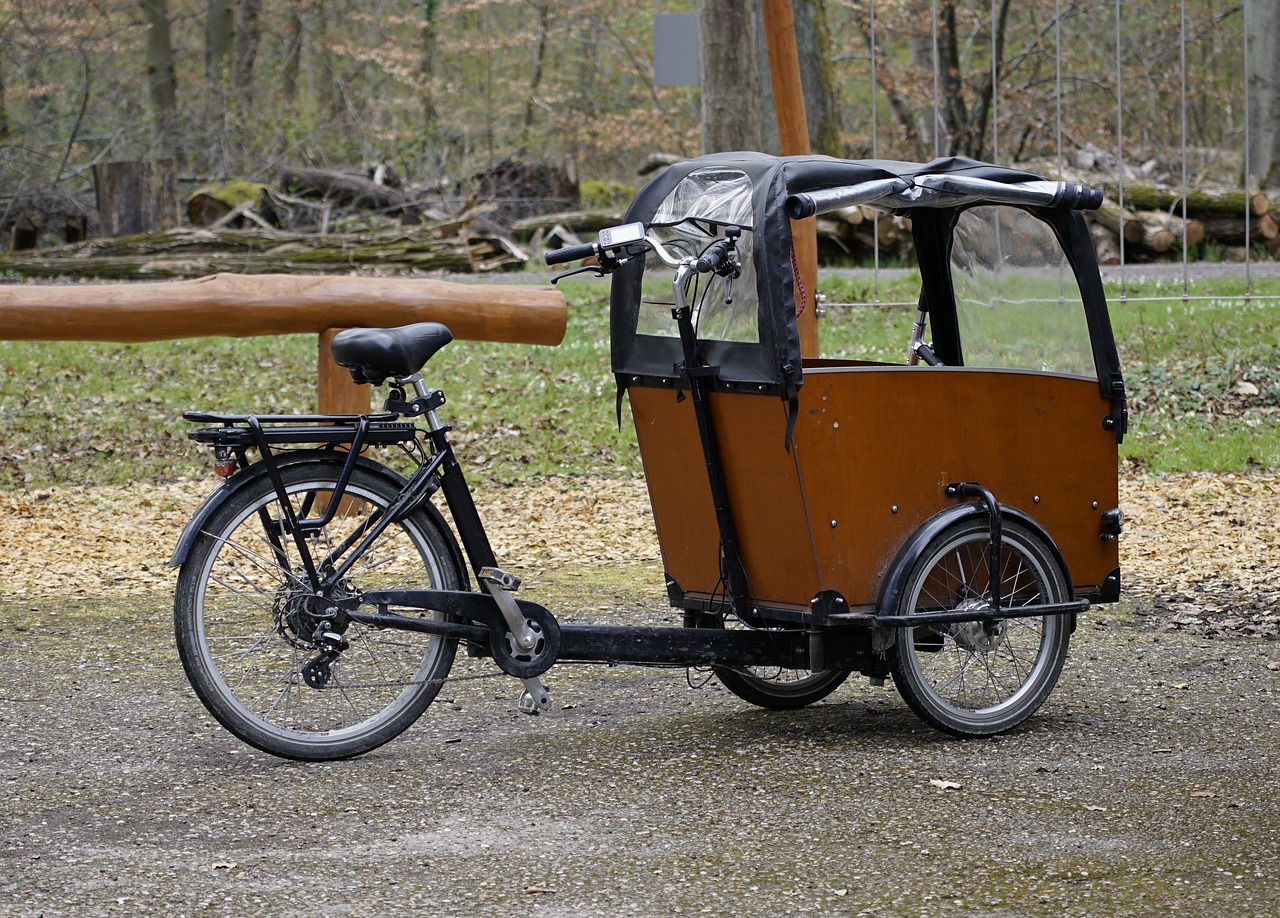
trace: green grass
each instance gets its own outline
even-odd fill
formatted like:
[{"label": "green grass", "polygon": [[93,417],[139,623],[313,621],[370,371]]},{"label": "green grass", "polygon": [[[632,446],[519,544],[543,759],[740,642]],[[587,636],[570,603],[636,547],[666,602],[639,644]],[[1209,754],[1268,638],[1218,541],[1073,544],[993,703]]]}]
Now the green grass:
[{"label": "green grass", "polygon": [[[183,409],[271,413],[315,410],[316,336],[301,335],[272,338],[211,339],[126,345],[78,342],[0,342],[0,488],[105,484],[208,476],[210,456],[187,440]],[[1216,299],[1182,302],[1180,285],[1132,285],[1127,297],[1168,296],[1160,301],[1123,301],[1113,289],[1112,315],[1132,402],[1132,426],[1121,453],[1131,464],[1154,471],[1280,469],[1280,301],[1243,302],[1238,282],[1198,283],[1194,291]],[[610,373],[606,283],[573,280],[563,285],[570,303],[568,332],[558,348],[455,341],[428,364],[427,377],[450,399],[442,414],[456,427],[455,443],[471,475],[507,483],[529,475],[633,475],[640,471],[633,430],[625,411],[621,430],[616,426],[613,377]],[[820,326],[823,355],[902,362],[915,309],[900,305],[838,305],[876,300],[878,291],[864,278],[824,280],[828,305]],[[880,303],[915,302],[918,280],[896,275],[879,284]],[[1254,294],[1280,294],[1280,281],[1254,282]]]},{"label": "green grass", "polygon": [[[1123,292],[1133,300],[1123,300],[1118,285],[1109,290],[1112,321],[1130,395],[1131,427],[1121,455],[1139,467],[1155,472],[1280,470],[1280,299],[1244,299],[1243,281],[1227,279],[1196,282],[1191,292],[1197,299],[1182,300],[1182,283],[1143,282]],[[1280,291],[1280,280],[1253,281],[1253,295],[1275,297]]]}]

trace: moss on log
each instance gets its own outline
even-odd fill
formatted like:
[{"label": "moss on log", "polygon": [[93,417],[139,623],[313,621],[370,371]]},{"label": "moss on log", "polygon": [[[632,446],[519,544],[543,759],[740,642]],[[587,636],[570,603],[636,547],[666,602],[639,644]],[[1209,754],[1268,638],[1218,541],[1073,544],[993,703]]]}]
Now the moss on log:
[{"label": "moss on log", "polygon": [[477,247],[477,240],[442,239],[427,233],[407,235],[402,232],[383,234],[321,235],[258,230],[185,229],[171,233],[98,239],[75,245],[20,252],[0,252],[0,271],[23,277],[133,279],[197,277],[220,272],[251,274],[294,274],[347,272],[390,273],[419,271],[469,272],[512,264],[511,254],[488,254]]}]

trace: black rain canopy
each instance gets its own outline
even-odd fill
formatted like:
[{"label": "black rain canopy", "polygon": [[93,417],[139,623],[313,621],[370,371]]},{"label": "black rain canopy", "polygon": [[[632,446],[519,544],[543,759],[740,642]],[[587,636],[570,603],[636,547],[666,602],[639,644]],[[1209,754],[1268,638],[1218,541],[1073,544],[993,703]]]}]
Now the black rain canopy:
[{"label": "black rain canopy", "polygon": [[[801,383],[801,359],[796,316],[813,307],[814,292],[797,288],[790,220],[857,204],[918,216],[923,208],[945,216],[977,201],[1012,204],[1038,209],[1064,211],[1098,206],[1100,193],[1077,185],[1047,180],[1030,173],[956,157],[921,164],[881,160],[845,160],[819,156],[781,157],[744,152],[709,155],[670,166],[640,191],[627,212],[626,222],[641,222],[674,247],[696,255],[732,225],[744,230],[737,247],[744,267],[739,279],[703,278],[689,297],[705,361],[719,368],[718,385],[791,396]],[[633,259],[614,272],[611,296],[612,366],[621,389],[643,381],[672,385],[678,377],[682,352],[672,315],[671,271],[646,269],[661,264]]]}]

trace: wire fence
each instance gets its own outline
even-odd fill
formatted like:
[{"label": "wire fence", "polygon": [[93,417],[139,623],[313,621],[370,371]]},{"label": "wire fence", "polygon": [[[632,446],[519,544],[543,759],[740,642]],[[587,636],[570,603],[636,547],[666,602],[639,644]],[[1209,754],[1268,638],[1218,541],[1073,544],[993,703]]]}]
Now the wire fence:
[{"label": "wire fence", "polygon": [[[1204,276],[1235,276],[1243,279],[1242,303],[1280,301],[1275,284],[1258,281],[1280,278],[1280,261],[1267,256],[1253,230],[1256,221],[1250,190],[1252,136],[1258,125],[1251,123],[1249,39],[1250,7],[1266,0],[1243,0],[1243,6],[1217,11],[1198,8],[1194,22],[1186,0],[1179,0],[1177,11],[1176,98],[1164,100],[1177,127],[1174,173],[1178,192],[1170,214],[1188,224],[1187,198],[1198,189],[1192,175],[1195,156],[1191,142],[1190,78],[1205,82],[1196,62],[1189,62],[1188,49],[1202,40],[1211,21],[1215,46],[1214,69],[1227,60],[1226,70],[1212,75],[1219,87],[1218,104],[1228,111],[1233,124],[1216,141],[1236,149],[1220,150],[1242,165],[1235,172],[1244,203],[1239,216],[1243,231],[1242,259],[1208,272],[1184,230],[1173,261],[1154,266],[1133,255],[1123,232],[1118,234],[1118,255],[1103,273],[1119,285],[1112,302],[1167,300],[1168,296],[1131,296],[1128,280],[1155,273],[1178,284],[1181,300],[1221,300],[1223,296],[1196,289]],[[1114,164],[1107,191],[1122,215],[1127,211],[1127,183],[1136,170],[1129,158],[1137,152],[1125,133],[1134,117],[1128,94],[1135,83],[1153,84],[1153,73],[1143,69],[1142,51],[1125,15],[1133,0],[1100,0],[1082,15],[1078,3],[1064,11],[1063,0],[1052,0],[1051,20],[1040,31],[1052,45],[1051,91],[1052,157],[1059,178],[1065,178],[1068,141],[1064,139],[1067,106],[1077,101],[1066,88],[1084,82],[1109,89],[1104,98],[1111,111],[1091,111],[1087,116],[1111,122],[1110,149],[1102,158]],[[876,0],[866,0],[866,27],[870,48],[866,78],[869,82],[871,157],[883,156],[885,129],[893,123],[884,110],[885,80],[880,68],[887,57],[882,44],[886,32],[896,38],[896,29],[883,25],[891,17],[897,26],[903,6],[894,0],[880,0],[880,5],[891,5],[883,16]],[[929,0],[928,38],[932,116],[932,152],[935,157],[953,154],[942,109],[947,103],[948,68],[955,69],[955,59],[945,57],[941,0]],[[985,100],[991,112],[987,149],[994,162],[1010,161],[1015,144],[1002,134],[1012,119],[1002,119],[1003,107],[1011,101],[1003,97],[1000,39],[1008,3],[990,0],[990,94]],[[1112,71],[1064,75],[1067,43],[1093,42],[1093,61],[1109,58]],[[1110,4],[1109,50],[1100,54],[1104,32],[1096,14]],[[880,304],[881,246],[874,242],[874,297]],[[1086,104],[1098,105],[1100,95],[1095,91]],[[1280,21],[1267,26],[1280,30]]]}]

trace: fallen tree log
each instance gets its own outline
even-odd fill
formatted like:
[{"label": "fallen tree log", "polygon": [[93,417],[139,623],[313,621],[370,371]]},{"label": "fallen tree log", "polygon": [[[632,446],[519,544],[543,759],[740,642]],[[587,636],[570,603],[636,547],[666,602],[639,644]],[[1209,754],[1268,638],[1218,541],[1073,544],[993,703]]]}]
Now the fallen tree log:
[{"label": "fallen tree log", "polygon": [[1141,243],[1143,235],[1142,224],[1127,210],[1122,209],[1109,198],[1105,198],[1098,208],[1085,212],[1086,219],[1092,224],[1105,228],[1117,239],[1123,237],[1125,242],[1131,245]]},{"label": "fallen tree log", "polygon": [[236,209],[247,207],[259,212],[264,211],[263,202],[269,186],[264,184],[245,181],[227,181],[203,186],[195,191],[188,199],[186,207],[187,220],[194,226],[207,227],[217,224],[224,225]]},{"label": "fallen tree log", "polygon": [[[1242,216],[1247,212],[1256,217],[1269,212],[1271,202],[1265,193],[1248,193],[1241,190],[1229,190],[1197,189],[1186,193],[1186,214],[1188,218],[1202,219],[1209,216]],[[1124,202],[1126,207],[1136,211],[1166,211],[1181,217],[1184,197],[1179,189],[1141,183],[1124,185]],[[1104,187],[1108,199],[1115,201],[1118,196],[1118,185],[1105,182]]]},{"label": "fallen tree log", "polygon": [[621,224],[625,216],[619,211],[567,211],[537,216],[527,217],[516,221],[512,226],[512,233],[520,238],[531,238],[540,232],[547,233],[559,225],[576,233],[597,232],[603,229]]},{"label": "fallen tree log", "polygon": [[268,230],[184,229],[165,234],[99,239],[75,245],[20,252],[0,252],[0,270],[26,277],[95,277],[113,280],[146,280],[201,277],[212,273],[271,274],[348,272],[442,271],[457,272],[486,271],[524,263],[528,256],[501,238],[477,235],[440,238],[430,226],[412,232],[319,235]]},{"label": "fallen tree log", "polygon": [[[1183,221],[1180,215],[1174,216],[1162,211],[1135,212],[1126,224],[1126,244],[1139,244],[1157,254],[1166,254],[1182,242],[1184,236],[1189,247],[1197,246],[1205,240],[1205,230],[1203,224],[1194,219]],[[1140,227],[1141,233],[1136,236],[1129,234],[1132,226]]]},{"label": "fallen tree log", "polygon": [[375,210],[388,214],[417,218],[423,209],[412,197],[400,188],[382,185],[361,176],[315,169],[292,169],[281,172],[281,188],[290,195],[312,196],[343,205]]},{"label": "fallen tree log", "polygon": [[1096,258],[1099,264],[1106,265],[1113,265],[1120,263],[1120,254],[1117,235],[1105,224],[1098,222],[1090,222],[1089,228],[1095,251]]},{"label": "fallen tree log", "polygon": [[[1224,245],[1243,245],[1246,240],[1246,221],[1242,215],[1233,217],[1219,217],[1209,218],[1204,221],[1206,237]],[[1248,221],[1249,241],[1261,243],[1277,237],[1277,221],[1270,213]]]},{"label": "fallen tree log", "polygon": [[564,295],[549,286],[483,285],[421,279],[220,274],[195,280],[141,284],[32,286],[0,286],[0,340],[91,340],[123,343],[211,336],[241,337],[322,332],[327,329],[359,326],[390,327],[421,321],[440,321],[462,339],[551,345],[561,342],[567,325]]}]

